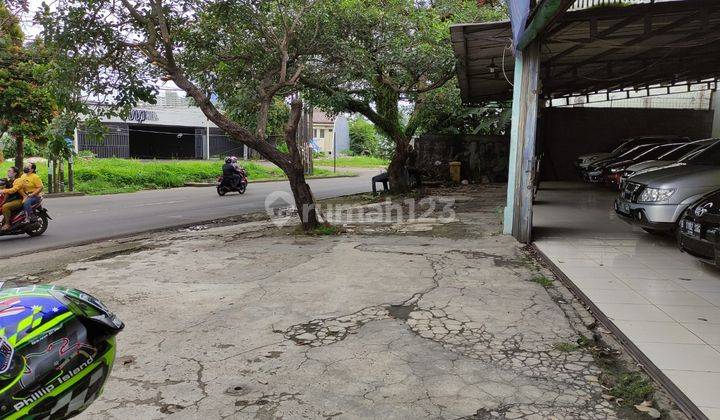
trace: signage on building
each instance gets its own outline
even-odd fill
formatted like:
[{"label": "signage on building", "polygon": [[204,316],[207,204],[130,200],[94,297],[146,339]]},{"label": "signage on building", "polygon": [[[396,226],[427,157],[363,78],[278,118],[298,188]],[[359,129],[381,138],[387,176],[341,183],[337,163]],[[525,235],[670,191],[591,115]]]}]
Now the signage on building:
[{"label": "signage on building", "polygon": [[158,121],[159,119],[157,114],[155,111],[151,111],[138,109],[132,109],[128,117],[127,121],[134,121],[141,124],[147,121]]}]

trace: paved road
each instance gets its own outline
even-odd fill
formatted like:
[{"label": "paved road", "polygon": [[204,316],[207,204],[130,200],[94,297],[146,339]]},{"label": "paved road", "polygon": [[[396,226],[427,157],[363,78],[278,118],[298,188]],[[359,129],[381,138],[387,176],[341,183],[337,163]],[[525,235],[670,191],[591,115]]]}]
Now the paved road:
[{"label": "paved road", "polygon": [[[56,248],[151,230],[200,222],[263,210],[267,195],[275,191],[291,191],[286,181],[251,184],[243,197],[235,193],[220,198],[213,188],[185,188],[145,191],[129,194],[56,198],[46,200],[45,205],[53,219],[46,233],[40,238],[30,238],[25,235],[0,238],[0,257],[33,251]],[[316,197],[319,199],[370,191],[370,177],[379,170],[365,170],[357,177],[348,178],[316,179],[309,182]]]}]

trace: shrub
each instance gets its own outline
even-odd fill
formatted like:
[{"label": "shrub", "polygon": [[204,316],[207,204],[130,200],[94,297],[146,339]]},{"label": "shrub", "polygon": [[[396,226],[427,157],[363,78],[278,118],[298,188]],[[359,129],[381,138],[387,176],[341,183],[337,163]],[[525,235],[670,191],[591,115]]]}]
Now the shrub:
[{"label": "shrub", "polygon": [[[35,156],[45,156],[45,147],[41,145],[30,139],[26,138],[24,142],[24,156],[28,157]],[[16,155],[16,141],[13,139],[7,139],[4,146],[3,153],[6,158],[15,157]]]}]

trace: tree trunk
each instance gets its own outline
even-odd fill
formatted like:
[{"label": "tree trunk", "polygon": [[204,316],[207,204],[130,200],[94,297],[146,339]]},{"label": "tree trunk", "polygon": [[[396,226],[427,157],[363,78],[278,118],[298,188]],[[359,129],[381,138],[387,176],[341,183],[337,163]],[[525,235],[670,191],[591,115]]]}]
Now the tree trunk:
[{"label": "tree trunk", "polygon": [[408,155],[409,139],[403,138],[393,139],[395,144],[395,150],[388,168],[388,173],[390,180],[390,190],[394,193],[404,193],[409,191],[409,186],[406,168],[406,162]]},{"label": "tree trunk", "polygon": [[309,185],[306,182],[303,167],[299,169],[285,171],[288,173],[290,185],[298,212],[303,228],[306,232],[315,229],[320,225],[315,201]]},{"label": "tree trunk", "polygon": [[290,161],[286,167],[282,167],[283,171],[287,174],[304,231],[309,231],[319,226],[319,220],[315,200],[310,188],[305,179],[305,169],[303,165],[303,160],[297,143],[298,127],[302,113],[302,102],[295,100],[291,105],[291,114],[288,121],[285,132],[286,142],[288,146]]},{"label": "tree trunk", "polygon": [[15,167],[22,171],[23,166],[24,162],[24,137],[19,134],[15,136],[16,146]]}]

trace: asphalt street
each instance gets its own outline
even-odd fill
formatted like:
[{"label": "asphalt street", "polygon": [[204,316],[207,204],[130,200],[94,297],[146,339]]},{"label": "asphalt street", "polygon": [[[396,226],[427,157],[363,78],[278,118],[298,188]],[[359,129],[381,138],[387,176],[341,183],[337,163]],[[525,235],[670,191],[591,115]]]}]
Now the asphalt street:
[{"label": "asphalt street", "polygon": [[[250,183],[246,194],[241,196],[235,192],[220,198],[213,187],[191,187],[163,190],[152,190],[126,194],[56,198],[46,199],[44,204],[52,218],[47,232],[41,237],[31,238],[26,235],[0,237],[0,257],[4,257],[42,250],[59,248],[153,230],[202,222],[265,210],[265,201],[269,194],[279,191],[290,192],[289,184],[285,182]],[[320,199],[371,191],[370,178],[380,170],[363,170],[358,177],[318,179],[308,181],[316,198]],[[280,206],[282,201],[276,201],[275,205]]]}]

